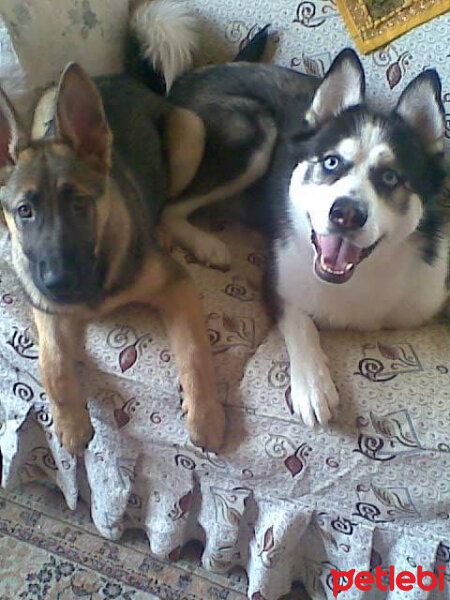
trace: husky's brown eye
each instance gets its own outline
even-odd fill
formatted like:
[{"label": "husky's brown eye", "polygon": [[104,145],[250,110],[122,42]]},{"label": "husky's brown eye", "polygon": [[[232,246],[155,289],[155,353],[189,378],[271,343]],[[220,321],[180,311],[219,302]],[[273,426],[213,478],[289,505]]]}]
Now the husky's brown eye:
[{"label": "husky's brown eye", "polygon": [[400,181],[400,178],[398,174],[394,170],[390,169],[385,169],[385,170],[381,172],[380,177],[382,182],[385,186],[389,188],[393,188],[397,186]]},{"label": "husky's brown eye", "polygon": [[29,219],[33,216],[33,212],[32,209],[30,205],[26,203],[23,203],[18,207],[17,212],[18,216],[22,219],[27,220],[25,219]]}]

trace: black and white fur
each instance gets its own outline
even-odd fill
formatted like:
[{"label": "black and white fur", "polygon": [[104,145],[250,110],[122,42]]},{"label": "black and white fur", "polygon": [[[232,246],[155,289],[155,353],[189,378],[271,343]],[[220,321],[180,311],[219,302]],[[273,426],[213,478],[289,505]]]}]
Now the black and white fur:
[{"label": "black and white fur", "polygon": [[149,62],[155,70],[163,75],[166,90],[170,89],[175,79],[191,68],[194,54],[199,42],[199,35],[198,18],[194,16],[187,3],[179,0],[140,0],[134,10],[130,20],[130,32],[137,41],[141,58]]},{"label": "black and white fur", "polygon": [[449,238],[435,200],[445,177],[441,165],[445,127],[438,74],[433,70],[424,71],[406,88],[393,112],[386,116],[371,112],[364,103],[364,74],[360,62],[353,53],[344,52],[336,60],[315,94],[307,116],[317,128],[311,138],[298,149],[298,158],[292,171],[286,174],[278,236],[273,243],[272,283],[279,309],[279,326],[285,338],[291,365],[291,390],[294,410],[309,425],[328,422],[339,400],[320,343],[317,327],[369,330],[418,326],[434,316],[442,307],[448,294],[446,284],[449,266]]},{"label": "black and white fur", "polygon": [[[442,165],[444,120],[439,77],[433,69],[422,72],[404,91],[394,111],[387,116],[373,112],[364,103],[365,80],[361,63],[354,52],[346,49],[337,57],[323,81],[272,65],[223,65],[194,71],[175,82],[168,99],[196,117],[189,141],[180,149],[176,165],[187,175],[162,216],[165,224],[177,241],[191,250],[203,263],[226,267],[231,257],[223,243],[188,222],[189,213],[247,188],[249,196],[267,200],[266,209],[273,234],[269,280],[281,330],[285,338],[291,362],[292,399],[294,409],[307,425],[327,423],[338,403],[338,395],[328,369],[316,326],[374,330],[386,327],[413,327],[425,322],[440,310],[447,296],[449,240],[436,200],[444,180]],[[254,211],[262,211],[262,202],[254,201]]]}]

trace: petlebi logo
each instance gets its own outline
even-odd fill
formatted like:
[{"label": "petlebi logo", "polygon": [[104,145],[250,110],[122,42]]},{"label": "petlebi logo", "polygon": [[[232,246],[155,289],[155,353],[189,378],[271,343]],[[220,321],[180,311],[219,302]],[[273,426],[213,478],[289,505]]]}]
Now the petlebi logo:
[{"label": "petlebi logo", "polygon": [[336,598],[340,592],[344,592],[354,587],[361,591],[371,591],[374,587],[382,591],[393,591],[396,589],[403,591],[409,591],[418,588],[424,591],[431,591],[437,589],[440,591],[444,591],[444,578],[445,566],[441,564],[437,568],[437,574],[432,571],[424,570],[422,566],[418,566],[415,572],[405,570],[397,572],[394,566],[390,566],[385,569],[379,566],[376,567],[374,572],[366,571],[356,572],[355,568],[348,571],[339,571],[335,569],[331,569],[333,585],[333,594]]}]

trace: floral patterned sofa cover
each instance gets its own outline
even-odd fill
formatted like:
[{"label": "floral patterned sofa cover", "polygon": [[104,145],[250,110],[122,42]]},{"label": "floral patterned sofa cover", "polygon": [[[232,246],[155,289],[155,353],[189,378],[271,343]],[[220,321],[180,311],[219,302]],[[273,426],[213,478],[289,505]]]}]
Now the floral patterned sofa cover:
[{"label": "floral patterned sofa cover", "polygon": [[[178,260],[187,266],[200,289],[216,364],[220,393],[226,406],[228,426],[226,449],[219,455],[205,453],[189,444],[180,411],[177,372],[158,317],[144,308],[130,307],[90,326],[78,366],[96,432],[84,458],[73,459],[57,443],[37,367],[37,341],[30,314],[10,265],[7,229],[0,227],[0,447],[3,461],[2,485],[11,487],[32,480],[50,480],[60,487],[69,507],[75,509],[79,494],[90,502],[94,524],[104,536],[117,540],[126,528],[144,528],[155,556],[174,560],[187,539],[198,538],[206,544],[202,559],[204,567],[226,574],[234,565],[245,567],[249,577],[248,596],[254,600],[275,600],[288,591],[293,580],[301,580],[313,598],[333,598],[331,570],[368,570],[393,565],[397,571],[445,567],[446,586],[440,597],[450,596],[450,322],[444,317],[419,330],[365,334],[346,332],[322,333],[342,402],[337,417],[326,430],[311,431],[300,424],[291,412],[288,362],[284,344],[265,314],[260,297],[260,281],[266,258],[263,239],[237,224],[228,214],[218,212],[204,219],[203,226],[214,231],[232,247],[232,269],[227,273],[206,269],[181,250],[174,251]],[[351,43],[331,0],[294,3],[261,1],[252,6],[240,0],[192,0],[192,5],[216,27],[203,37],[211,57],[217,59],[225,47],[237,44],[257,27],[271,21],[280,34],[279,62],[321,73],[335,50]],[[369,89],[381,96],[429,64],[441,65],[448,50],[443,34],[450,21],[446,15],[414,31],[364,62],[369,71]],[[115,46],[125,18],[122,2],[66,0],[63,10],[45,26],[67,32],[70,53],[87,44]],[[18,93],[36,86],[36,72],[30,85],[25,30],[38,25],[29,2],[5,1],[2,53],[4,82]],[[119,70],[121,57],[104,51],[104,71]],[[61,68],[54,62],[38,83],[48,82]],[[343,597],[357,598],[364,593],[352,587]],[[416,587],[413,598],[425,598],[429,593]],[[402,592],[389,590],[384,595],[392,599]],[[447,63],[443,89],[450,81]]]}]

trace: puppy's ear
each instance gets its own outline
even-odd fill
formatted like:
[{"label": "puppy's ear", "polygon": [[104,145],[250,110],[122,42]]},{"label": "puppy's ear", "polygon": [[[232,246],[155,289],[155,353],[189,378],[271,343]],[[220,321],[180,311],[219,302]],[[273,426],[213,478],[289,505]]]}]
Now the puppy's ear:
[{"label": "puppy's ear", "polygon": [[338,114],[348,107],[362,103],[364,99],[365,87],[365,78],[362,65],[356,53],[350,49],[344,49],[334,60],[323,80],[316,91],[310,108],[307,113],[306,118],[313,125],[317,125],[331,117]]},{"label": "puppy's ear", "polygon": [[15,164],[20,151],[25,148],[27,144],[26,137],[17,117],[13,107],[8,98],[0,87],[0,169],[6,166]]},{"label": "puppy's ear", "polygon": [[95,170],[104,173],[109,169],[112,137],[105,115],[102,101],[99,92],[90,78],[78,63],[70,63],[65,69],[60,78],[56,101],[56,119],[58,136],[68,142],[82,160]]},{"label": "puppy's ear", "polygon": [[435,70],[430,69],[424,71],[413,80],[406,88],[401,95],[395,110],[405,121],[417,131],[429,151],[433,153],[438,153],[443,151],[445,128],[445,113],[441,98],[441,84],[439,76]]}]

